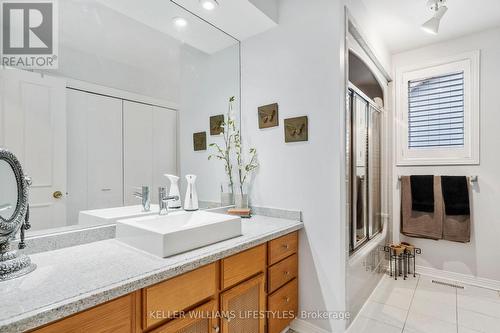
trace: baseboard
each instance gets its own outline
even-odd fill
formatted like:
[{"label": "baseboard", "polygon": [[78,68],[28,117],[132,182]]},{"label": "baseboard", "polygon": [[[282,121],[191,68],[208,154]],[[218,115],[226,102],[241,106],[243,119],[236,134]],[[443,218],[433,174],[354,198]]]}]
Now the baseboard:
[{"label": "baseboard", "polygon": [[500,281],[490,279],[482,278],[470,275],[446,271],[417,265],[416,268],[416,272],[422,275],[425,275],[460,282],[465,284],[472,285],[489,289],[500,290]]},{"label": "baseboard", "polygon": [[290,329],[298,333],[332,333],[328,331],[314,325],[308,322],[301,319],[295,319],[290,325]]}]

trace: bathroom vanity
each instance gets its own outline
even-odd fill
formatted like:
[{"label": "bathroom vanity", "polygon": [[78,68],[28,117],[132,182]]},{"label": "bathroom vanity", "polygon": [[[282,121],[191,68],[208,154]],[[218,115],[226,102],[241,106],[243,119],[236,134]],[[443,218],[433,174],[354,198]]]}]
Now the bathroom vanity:
[{"label": "bathroom vanity", "polygon": [[[168,332],[239,332],[244,323],[253,332],[278,333],[288,326],[297,312],[298,298],[298,230],[302,228],[301,222],[278,218],[255,216],[242,222],[243,235],[168,258],[160,258],[138,250],[114,239],[32,255],[39,268],[28,276],[3,283],[0,295],[6,302],[0,306],[0,332]],[[255,316],[256,319],[242,320],[238,318],[240,313],[244,316]],[[22,289],[26,298],[18,301]],[[270,312],[253,313],[266,310]]]}]

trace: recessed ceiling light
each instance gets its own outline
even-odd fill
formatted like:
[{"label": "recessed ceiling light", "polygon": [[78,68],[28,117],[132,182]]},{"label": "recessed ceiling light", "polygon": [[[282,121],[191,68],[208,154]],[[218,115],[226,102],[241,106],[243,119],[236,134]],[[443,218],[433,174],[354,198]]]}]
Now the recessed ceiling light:
[{"label": "recessed ceiling light", "polygon": [[172,20],[175,27],[179,28],[183,28],[187,26],[188,25],[188,21],[184,18],[180,17],[176,17]]},{"label": "recessed ceiling light", "polygon": [[204,9],[210,11],[215,9],[218,4],[219,3],[215,0],[200,0],[200,3]]}]

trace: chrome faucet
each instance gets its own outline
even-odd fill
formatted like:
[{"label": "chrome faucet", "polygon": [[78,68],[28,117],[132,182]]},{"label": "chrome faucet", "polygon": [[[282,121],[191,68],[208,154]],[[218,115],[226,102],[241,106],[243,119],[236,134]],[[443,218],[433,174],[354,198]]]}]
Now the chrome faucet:
[{"label": "chrome faucet", "polygon": [[169,211],[168,204],[169,201],[174,201],[179,200],[179,196],[176,195],[172,196],[168,196],[167,193],[167,188],[165,187],[159,187],[159,215],[168,215]]},{"label": "chrome faucet", "polygon": [[143,211],[145,212],[149,212],[150,211],[150,207],[151,199],[149,186],[142,186],[141,188],[141,192],[137,192],[137,191],[133,193],[134,196],[142,200]]}]

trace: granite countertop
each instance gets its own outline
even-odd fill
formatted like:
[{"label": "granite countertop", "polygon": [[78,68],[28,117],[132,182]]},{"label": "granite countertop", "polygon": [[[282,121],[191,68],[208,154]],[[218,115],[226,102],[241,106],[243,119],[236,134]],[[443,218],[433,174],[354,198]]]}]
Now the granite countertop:
[{"label": "granite countertop", "polygon": [[304,223],[291,220],[261,216],[255,216],[250,219],[242,219],[243,235],[235,238],[167,258],[160,258],[131,247],[114,239],[107,240],[31,255],[32,260],[38,267],[33,273],[13,280],[0,282],[0,332],[20,332],[37,327],[162,281],[241,251],[302,228]]}]

